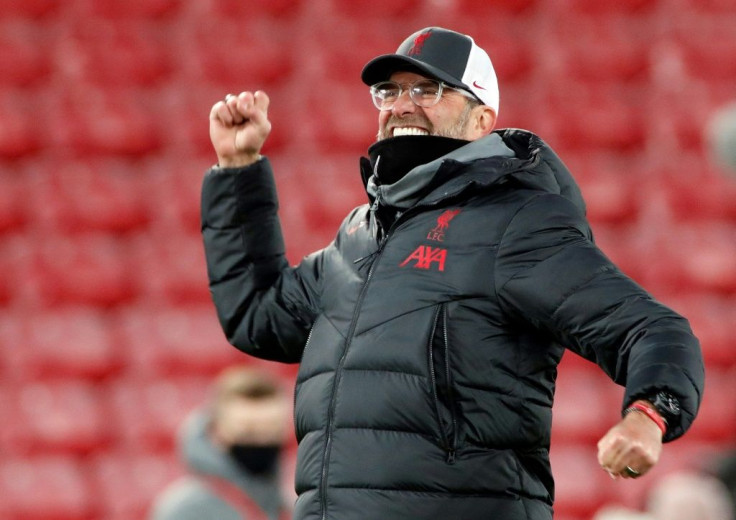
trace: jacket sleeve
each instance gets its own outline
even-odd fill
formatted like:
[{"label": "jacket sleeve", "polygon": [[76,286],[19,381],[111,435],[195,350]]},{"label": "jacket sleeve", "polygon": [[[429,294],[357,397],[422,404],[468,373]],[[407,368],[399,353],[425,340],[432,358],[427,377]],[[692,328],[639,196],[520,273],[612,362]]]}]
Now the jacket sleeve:
[{"label": "jacket sleeve", "polygon": [[305,259],[298,267],[289,267],[285,255],[285,249],[278,214],[278,202],[274,180],[269,161],[265,158],[246,168],[214,168],[208,171],[203,181],[201,207],[201,223],[210,289],[221,325],[230,343],[244,352],[260,358],[292,363],[299,361],[310,328],[317,313],[321,254],[316,253]]},{"label": "jacket sleeve", "polygon": [[659,390],[666,390],[678,398],[682,409],[679,424],[670,424],[664,440],[669,441],[681,436],[690,426],[700,405],[704,384],[704,365],[699,344],[686,319],[655,300],[644,290],[619,270],[592,242],[587,222],[574,205],[559,195],[538,195],[521,208],[510,223],[499,246],[495,282],[501,304],[510,315],[552,335],[560,343],[597,364],[617,383],[626,386],[623,406]]}]

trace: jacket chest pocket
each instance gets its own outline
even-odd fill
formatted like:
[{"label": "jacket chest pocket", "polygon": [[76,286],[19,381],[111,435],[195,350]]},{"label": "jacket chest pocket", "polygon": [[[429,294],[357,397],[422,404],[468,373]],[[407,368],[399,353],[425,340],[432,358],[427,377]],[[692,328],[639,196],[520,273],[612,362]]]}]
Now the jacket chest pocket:
[{"label": "jacket chest pocket", "polygon": [[440,445],[446,453],[446,461],[451,464],[455,461],[457,445],[458,423],[458,410],[453,385],[451,363],[451,350],[449,342],[447,305],[443,303],[437,306],[434,316],[428,347],[428,359],[432,398],[438,427]]}]

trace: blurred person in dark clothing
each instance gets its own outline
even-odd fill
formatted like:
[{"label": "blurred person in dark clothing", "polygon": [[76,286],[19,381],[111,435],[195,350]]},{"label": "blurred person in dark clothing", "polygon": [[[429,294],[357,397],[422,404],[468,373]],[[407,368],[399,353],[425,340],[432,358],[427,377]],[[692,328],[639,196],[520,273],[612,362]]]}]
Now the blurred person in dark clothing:
[{"label": "blurred person in dark clothing", "polygon": [[276,380],[249,368],[234,367],[224,371],[215,383],[213,401],[209,408],[194,411],[182,426],[179,440],[181,456],[190,473],[172,484],[157,497],[150,516],[150,520],[273,520],[289,518],[282,490],[280,464],[282,451],[290,424],[289,419],[290,401]]},{"label": "blurred person in dark clothing", "polygon": [[[355,100],[356,110],[371,98],[378,112],[378,138],[360,164],[368,202],[349,212],[331,244],[290,267],[286,260],[273,172],[261,149],[270,131],[268,94],[261,91],[227,95],[210,112],[210,136],[219,162],[205,176],[202,192],[202,227],[211,291],[225,335],[238,349],[260,358],[301,365],[296,385],[295,422],[298,445],[295,516],[296,520],[552,519],[554,485],[549,460],[552,409],[557,367],[566,348],[599,365],[612,380],[625,387],[621,418],[598,443],[598,462],[615,478],[639,478],[657,463],[664,443],[682,436],[692,424],[702,399],[704,368],[699,344],[685,319],[655,299],[616,267],[595,245],[578,185],[561,160],[538,135],[519,129],[494,130],[500,106],[497,80],[489,55],[467,35],[434,26],[410,35],[394,53],[373,58],[362,71],[367,98]],[[319,84],[322,103],[330,103],[331,89],[340,87],[327,81]],[[581,395],[580,407],[603,406]],[[317,170],[310,182],[323,182]]]}]

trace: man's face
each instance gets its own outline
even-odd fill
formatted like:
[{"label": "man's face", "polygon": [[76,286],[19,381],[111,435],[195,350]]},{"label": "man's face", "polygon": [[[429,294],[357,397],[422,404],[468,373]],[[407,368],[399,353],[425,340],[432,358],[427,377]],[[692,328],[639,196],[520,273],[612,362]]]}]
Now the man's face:
[{"label": "man's face", "polygon": [[258,400],[241,398],[233,398],[220,405],[213,425],[215,434],[219,441],[226,445],[239,444],[261,446],[281,444],[285,441],[289,428],[289,415],[288,400],[275,398]]},{"label": "man's face", "polygon": [[[445,90],[439,102],[432,107],[424,108],[415,105],[409,97],[408,93],[404,92],[397,100],[392,109],[379,112],[379,130],[377,140],[403,135],[432,135],[471,140],[477,138],[471,131],[472,110],[466,98],[461,94],[452,90]],[[389,79],[400,84],[404,87],[416,81],[427,78],[421,75],[410,72],[395,72]]]}]

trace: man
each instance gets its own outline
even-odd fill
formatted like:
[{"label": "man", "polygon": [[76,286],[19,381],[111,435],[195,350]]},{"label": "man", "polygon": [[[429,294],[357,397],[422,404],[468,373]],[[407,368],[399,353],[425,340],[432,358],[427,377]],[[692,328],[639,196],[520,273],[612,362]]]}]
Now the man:
[{"label": "man", "polygon": [[219,163],[205,176],[202,198],[202,225],[212,294],[226,335],[240,350],[261,358],[301,364],[296,387],[295,425],[298,443],[295,519],[551,519],[554,488],[548,457],[555,372],[565,347],[597,363],[614,381],[626,387],[623,418],[600,440],[598,460],[613,477],[633,478],[645,474],[659,459],[662,442],[680,437],[691,424],[700,403],[704,377],[702,356],[686,320],[656,301],[622,273],[594,246],[577,185],[561,161],[540,138],[524,130],[493,130],[499,108],[498,86],[490,59],[468,36],[433,26],[410,35],[392,55],[378,56],[361,73],[379,110],[378,139],[362,162],[362,174],[370,203],[351,211],[331,244],[290,268],[285,260],[272,172],[260,150],[270,130],[267,94],[244,92],[213,105],[209,130]]},{"label": "man", "polygon": [[280,457],[288,429],[289,399],[275,380],[246,367],[234,367],[224,371],[215,383],[213,403],[209,410],[196,410],[183,425],[180,441],[182,457],[190,471],[189,475],[173,483],[156,499],[150,518],[154,520],[196,520],[207,519],[230,520],[273,520],[286,518],[287,509],[282,493],[279,467]]}]

